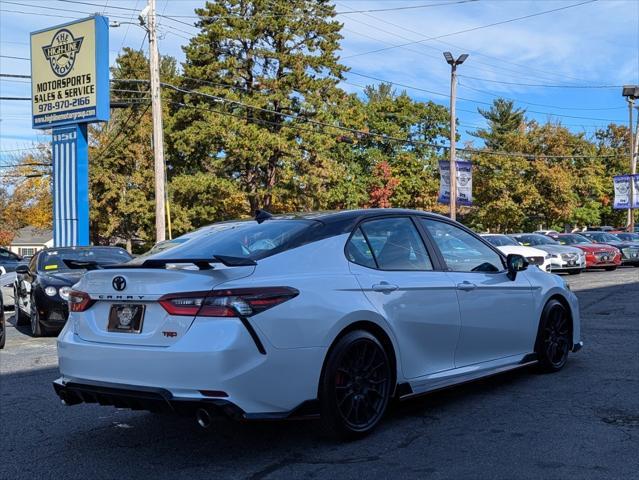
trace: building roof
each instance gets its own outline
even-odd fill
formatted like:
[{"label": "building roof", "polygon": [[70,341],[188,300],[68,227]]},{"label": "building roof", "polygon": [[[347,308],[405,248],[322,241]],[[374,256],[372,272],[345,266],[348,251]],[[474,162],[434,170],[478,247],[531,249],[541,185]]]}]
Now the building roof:
[{"label": "building roof", "polygon": [[52,230],[48,229],[40,229],[30,226],[19,229],[11,243],[12,246],[23,245],[43,245],[52,240],[53,237]]}]

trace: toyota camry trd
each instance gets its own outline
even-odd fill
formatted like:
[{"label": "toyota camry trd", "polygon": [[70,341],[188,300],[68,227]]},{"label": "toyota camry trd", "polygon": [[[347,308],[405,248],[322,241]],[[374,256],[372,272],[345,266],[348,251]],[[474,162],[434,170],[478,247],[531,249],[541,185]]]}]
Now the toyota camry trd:
[{"label": "toyota camry trd", "polygon": [[343,436],[359,436],[372,430],[384,415],[391,398],[403,399],[536,362],[543,371],[556,372],[565,365],[569,352],[581,348],[578,302],[562,278],[528,266],[523,256],[505,255],[466,227],[438,215],[409,210],[373,209],[276,217],[260,210],[254,220],[223,223],[173,247],[117,266],[100,267],[84,262],[81,267],[89,270],[69,293],[70,318],[58,339],[60,377],[53,386],[65,404],[96,403],[124,408],[191,413],[205,427],[218,412],[237,419],[275,419],[318,414],[326,429]]}]

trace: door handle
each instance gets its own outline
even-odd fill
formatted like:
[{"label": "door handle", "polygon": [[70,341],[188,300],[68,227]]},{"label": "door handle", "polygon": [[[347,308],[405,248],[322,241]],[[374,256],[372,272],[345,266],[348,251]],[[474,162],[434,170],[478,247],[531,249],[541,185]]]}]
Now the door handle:
[{"label": "door handle", "polygon": [[477,287],[476,286],[475,284],[467,281],[465,281],[456,285],[458,290],[469,291],[473,290]]},{"label": "door handle", "polygon": [[375,291],[380,292],[389,293],[398,289],[399,288],[397,285],[386,283],[388,282],[383,282],[381,283],[372,285],[372,289]]}]

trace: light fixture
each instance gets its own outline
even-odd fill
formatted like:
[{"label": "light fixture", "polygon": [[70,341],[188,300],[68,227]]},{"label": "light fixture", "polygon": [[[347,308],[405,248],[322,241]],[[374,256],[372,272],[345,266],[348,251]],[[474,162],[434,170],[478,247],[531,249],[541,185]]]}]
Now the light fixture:
[{"label": "light fixture", "polygon": [[627,97],[634,99],[638,99],[639,97],[639,85],[624,85],[622,91],[622,96]]}]

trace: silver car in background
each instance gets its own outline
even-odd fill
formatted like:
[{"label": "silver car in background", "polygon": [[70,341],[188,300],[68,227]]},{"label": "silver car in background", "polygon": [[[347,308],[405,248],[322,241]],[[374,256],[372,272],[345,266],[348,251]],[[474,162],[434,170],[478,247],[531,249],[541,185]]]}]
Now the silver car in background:
[{"label": "silver car in background", "polygon": [[586,261],[584,252],[578,248],[562,245],[551,238],[544,235],[532,233],[522,233],[509,235],[516,240],[522,245],[539,249],[551,254],[550,263],[550,268],[553,273],[558,273],[563,272],[571,274],[578,274],[585,270],[586,266]]}]

